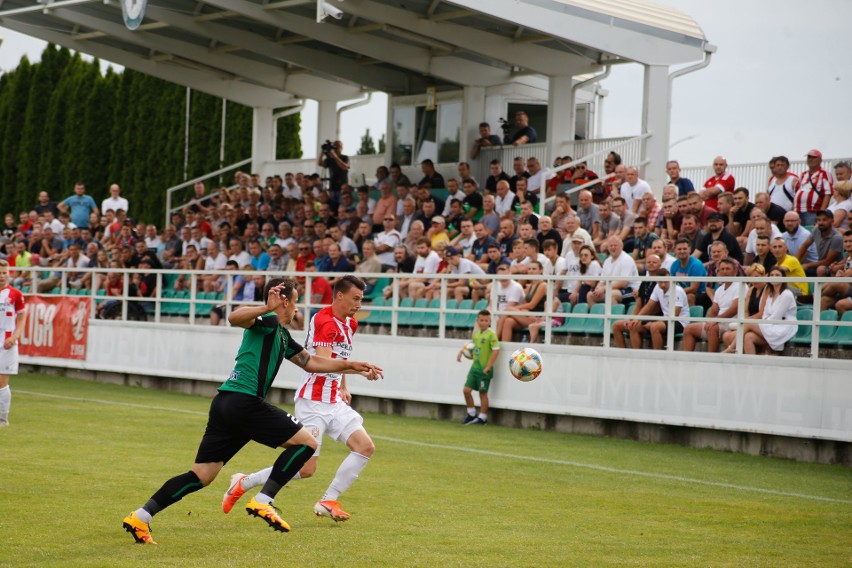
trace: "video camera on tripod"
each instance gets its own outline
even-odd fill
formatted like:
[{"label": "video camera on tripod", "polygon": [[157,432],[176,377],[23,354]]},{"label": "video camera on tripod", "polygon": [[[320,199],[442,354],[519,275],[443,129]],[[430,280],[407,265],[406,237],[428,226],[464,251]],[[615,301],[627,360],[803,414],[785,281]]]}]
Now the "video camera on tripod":
[{"label": "video camera on tripod", "polygon": [[503,139],[504,143],[508,144],[511,139],[510,133],[512,129],[512,126],[510,122],[504,118],[500,117],[498,120],[501,129],[503,133]]},{"label": "video camera on tripod", "polygon": [[334,144],[330,140],[326,140],[321,146],[321,149],[324,154],[328,155],[333,149],[334,151]]}]

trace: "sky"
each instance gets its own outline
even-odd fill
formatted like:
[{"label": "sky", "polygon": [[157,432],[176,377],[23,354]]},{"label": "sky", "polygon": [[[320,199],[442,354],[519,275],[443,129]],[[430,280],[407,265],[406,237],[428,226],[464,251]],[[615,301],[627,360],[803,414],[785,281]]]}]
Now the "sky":
[{"label": "sky", "polygon": [[[683,11],[699,23],[707,39],[719,48],[708,67],[673,81],[671,142],[688,139],[673,146],[670,158],[679,160],[682,166],[709,165],[717,154],[727,156],[729,163],[767,162],[772,155],[785,154],[792,160],[802,159],[809,149],[816,148],[832,158],[852,156],[852,42],[852,0],[760,0],[656,0],[660,3]],[[604,107],[603,138],[640,134],[643,72],[639,65],[616,66],[601,86],[609,91]],[[341,129],[345,148],[352,154],[360,145],[360,138],[368,127],[376,142],[385,131],[387,96],[376,92],[370,104],[343,114]],[[0,70],[13,69],[24,53],[33,61],[38,60],[45,43],[0,27]],[[303,115],[302,144],[305,158],[316,157],[316,103],[309,101]]]}]

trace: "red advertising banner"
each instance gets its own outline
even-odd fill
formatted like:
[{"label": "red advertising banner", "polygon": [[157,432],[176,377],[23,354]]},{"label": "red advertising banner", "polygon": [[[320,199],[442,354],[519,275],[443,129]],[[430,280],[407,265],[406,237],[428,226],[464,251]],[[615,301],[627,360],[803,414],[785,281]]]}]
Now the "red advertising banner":
[{"label": "red advertising banner", "polygon": [[19,343],[19,353],[23,355],[84,360],[86,355],[88,324],[91,298],[85,297],[67,297],[29,295],[25,297],[27,305],[24,330]]}]

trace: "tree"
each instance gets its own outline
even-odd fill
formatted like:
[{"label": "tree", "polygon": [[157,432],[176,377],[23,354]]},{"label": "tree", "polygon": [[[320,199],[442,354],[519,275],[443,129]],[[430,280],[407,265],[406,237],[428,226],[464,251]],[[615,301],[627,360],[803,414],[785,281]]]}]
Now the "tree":
[{"label": "tree", "polygon": [[375,144],[370,134],[370,130],[371,129],[367,128],[365,134],[361,138],[361,145],[357,153],[359,155],[371,155],[376,154]]},{"label": "tree", "polygon": [[386,135],[383,133],[381,137],[378,142],[379,150],[378,148],[378,153],[380,154],[384,154],[386,150]]}]

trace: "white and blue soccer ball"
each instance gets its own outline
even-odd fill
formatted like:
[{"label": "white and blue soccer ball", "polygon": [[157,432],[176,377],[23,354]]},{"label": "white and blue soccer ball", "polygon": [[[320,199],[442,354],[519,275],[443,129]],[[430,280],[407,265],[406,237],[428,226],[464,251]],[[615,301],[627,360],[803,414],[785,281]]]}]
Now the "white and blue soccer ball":
[{"label": "white and blue soccer ball", "polygon": [[464,347],[462,352],[462,356],[469,360],[473,358],[474,354],[475,346],[472,342],[468,342]]},{"label": "white and blue soccer ball", "polygon": [[542,356],[535,350],[528,347],[524,347],[514,352],[511,356],[509,363],[509,368],[512,375],[518,380],[524,382],[528,382],[537,378],[542,371]]}]

